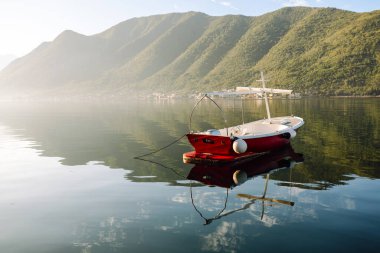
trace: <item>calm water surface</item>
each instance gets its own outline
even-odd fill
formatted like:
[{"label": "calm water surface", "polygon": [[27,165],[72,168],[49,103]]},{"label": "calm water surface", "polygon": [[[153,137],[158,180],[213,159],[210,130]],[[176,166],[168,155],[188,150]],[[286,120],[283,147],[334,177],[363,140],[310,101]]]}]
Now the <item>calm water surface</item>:
[{"label": "calm water surface", "polygon": [[[167,102],[141,101],[117,103],[36,102],[0,103],[0,252],[197,252],[378,252],[380,233],[380,99],[340,99],[271,100],[270,104],[273,116],[292,114],[305,118],[305,123],[289,148],[253,161],[240,167],[201,168],[182,164],[182,153],[192,150],[184,139],[166,149],[145,158],[156,163],[132,159],[138,155],[153,151],[174,141],[188,131],[188,119],[195,100]],[[263,118],[266,110],[261,100],[249,100],[241,101],[225,100],[218,102],[223,109],[230,125]],[[224,127],[221,113],[209,102],[203,102],[196,110],[193,120],[193,130]],[[249,180],[235,187],[230,175],[235,168],[248,171]],[[302,155],[297,164],[290,161]],[[201,180],[218,186],[204,185]],[[260,199],[265,191],[266,202]],[[186,179],[190,172],[193,180]],[[272,169],[269,177],[265,173]]]}]

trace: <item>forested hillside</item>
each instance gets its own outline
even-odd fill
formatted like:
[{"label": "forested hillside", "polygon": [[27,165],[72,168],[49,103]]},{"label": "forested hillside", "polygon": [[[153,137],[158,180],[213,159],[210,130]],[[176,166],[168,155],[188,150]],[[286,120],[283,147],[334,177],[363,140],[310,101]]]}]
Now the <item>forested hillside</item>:
[{"label": "forested hillside", "polygon": [[294,7],[281,9],[277,11],[256,17],[233,15],[214,17],[195,12],[177,13],[129,19],[101,33],[89,36],[82,35],[72,31],[64,31],[53,42],[45,42],[27,55],[14,61],[0,72],[0,95],[27,96],[55,95],[59,96],[82,95],[129,95],[132,91],[140,93],[157,91],[183,93],[216,90],[254,84],[260,70],[264,71],[271,87],[289,88],[305,94],[322,95],[380,95],[380,10],[369,13],[357,13],[329,8]]}]

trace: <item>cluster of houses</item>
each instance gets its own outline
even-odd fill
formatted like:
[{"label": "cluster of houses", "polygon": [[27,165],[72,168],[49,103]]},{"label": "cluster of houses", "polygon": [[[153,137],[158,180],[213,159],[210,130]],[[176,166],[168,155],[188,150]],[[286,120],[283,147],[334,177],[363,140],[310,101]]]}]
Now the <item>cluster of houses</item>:
[{"label": "cluster of houses", "polygon": [[265,92],[268,96],[270,98],[299,98],[301,97],[299,93],[293,93],[293,90],[279,89],[268,88],[244,87],[236,87],[236,89],[234,90],[216,91],[207,93],[210,97],[231,98],[237,97],[244,98],[263,98]]},{"label": "cluster of houses", "polygon": [[245,98],[262,99],[265,92],[269,98],[277,98],[296,99],[302,96],[298,93],[294,93],[293,90],[279,89],[266,88],[246,87],[236,87],[236,89],[208,92],[206,93],[190,94],[186,96],[180,95],[173,93],[169,94],[161,93],[154,93],[149,96],[157,100],[167,100],[186,97],[191,98],[199,98],[206,94],[212,98]]}]

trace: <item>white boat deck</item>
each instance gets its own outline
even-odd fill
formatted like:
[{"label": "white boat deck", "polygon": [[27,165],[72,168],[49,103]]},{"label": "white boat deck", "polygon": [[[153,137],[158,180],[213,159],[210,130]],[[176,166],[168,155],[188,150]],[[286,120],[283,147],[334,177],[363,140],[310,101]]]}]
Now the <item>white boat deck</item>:
[{"label": "white boat deck", "polygon": [[214,135],[225,136],[234,136],[239,137],[242,139],[255,137],[255,138],[275,135],[287,132],[293,131],[302,126],[304,123],[303,119],[298,117],[292,116],[286,116],[280,117],[271,118],[271,120],[267,119],[260,120],[244,124],[218,130],[214,129],[208,130],[202,134]]}]

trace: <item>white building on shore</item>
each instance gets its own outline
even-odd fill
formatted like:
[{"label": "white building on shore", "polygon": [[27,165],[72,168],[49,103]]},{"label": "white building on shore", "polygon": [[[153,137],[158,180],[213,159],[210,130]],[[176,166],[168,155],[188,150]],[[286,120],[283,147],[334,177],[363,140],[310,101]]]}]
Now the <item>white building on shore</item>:
[{"label": "white building on shore", "polygon": [[222,98],[235,97],[249,97],[249,96],[258,98],[262,98],[264,95],[264,93],[267,93],[269,97],[277,96],[290,98],[299,97],[299,95],[293,93],[293,90],[279,89],[268,88],[244,87],[236,87],[236,90],[219,91],[207,92],[207,94],[211,97],[218,97]]}]

